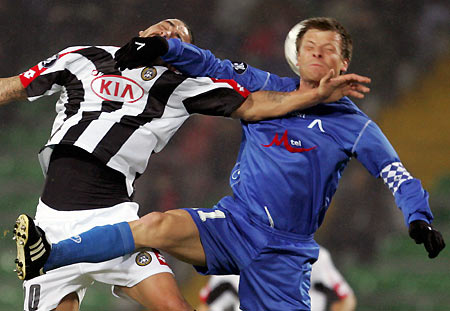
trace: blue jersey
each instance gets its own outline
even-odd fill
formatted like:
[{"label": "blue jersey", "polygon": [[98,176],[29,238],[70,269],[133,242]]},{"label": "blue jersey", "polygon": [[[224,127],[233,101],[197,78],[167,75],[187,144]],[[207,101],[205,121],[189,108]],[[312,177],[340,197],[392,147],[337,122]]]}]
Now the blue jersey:
[{"label": "blue jersey", "polygon": [[[301,234],[310,234],[316,231],[322,222],[326,211],[336,190],[341,175],[349,160],[353,157],[357,158],[373,176],[382,178],[394,195],[396,203],[403,212],[406,224],[419,219],[429,222],[433,219],[428,202],[428,193],[423,189],[419,180],[412,177],[403,166],[397,154],[378,126],[353,103],[345,97],[337,102],[323,104],[285,117],[252,123],[242,122],[243,136],[237,162],[230,176],[230,182],[234,196],[222,199],[219,205],[233,209],[233,213],[245,213],[253,219],[281,230]],[[299,78],[282,78],[247,65],[218,59],[210,52],[176,39],[169,39],[169,51],[163,58],[187,75],[204,76],[227,79],[233,79],[251,91],[261,90],[292,91],[298,87]]]}]

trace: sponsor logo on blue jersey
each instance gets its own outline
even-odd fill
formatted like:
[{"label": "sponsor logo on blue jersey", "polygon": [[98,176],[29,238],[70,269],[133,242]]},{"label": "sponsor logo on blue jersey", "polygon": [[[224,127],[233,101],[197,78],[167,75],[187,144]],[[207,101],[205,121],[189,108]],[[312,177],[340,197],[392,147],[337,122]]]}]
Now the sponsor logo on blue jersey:
[{"label": "sponsor logo on blue jersey", "polygon": [[[264,147],[272,147],[273,145],[278,146],[279,146],[283,145],[286,150],[292,153],[298,153],[310,151],[318,147],[316,146],[309,148],[302,148],[294,147],[289,144],[288,137],[288,132],[286,129],[280,141],[278,134],[279,133],[276,133],[271,143],[267,145],[261,144]],[[301,146],[301,141],[299,140],[295,140],[291,139],[291,144],[298,146]]]}]

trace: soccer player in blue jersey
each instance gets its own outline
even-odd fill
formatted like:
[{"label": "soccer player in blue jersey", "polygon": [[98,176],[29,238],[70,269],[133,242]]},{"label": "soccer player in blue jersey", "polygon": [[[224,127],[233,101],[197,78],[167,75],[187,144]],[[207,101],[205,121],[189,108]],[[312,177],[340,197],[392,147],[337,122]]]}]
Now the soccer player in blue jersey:
[{"label": "soccer player in blue jersey", "polygon": [[[141,247],[155,247],[166,251],[178,258],[194,265],[201,274],[240,274],[239,294],[242,310],[310,310],[309,290],[311,265],[317,258],[319,248],[312,236],[322,222],[343,171],[350,159],[355,156],[375,177],[381,177],[394,195],[397,204],[403,213],[411,237],[418,243],[424,243],[430,259],[436,257],[445,245],[441,234],[430,225],[433,218],[428,203],[428,193],[423,189],[419,180],[412,177],[404,167],[394,149],[378,127],[345,96],[333,102],[323,103],[298,113],[292,113],[280,118],[256,122],[242,121],[243,137],[238,157],[230,178],[233,195],[222,198],[214,208],[184,209],[151,213],[135,221],[108,226],[98,227],[80,235],[81,243],[77,244],[69,239],[53,245],[44,270],[48,271],[59,266],[84,261],[103,261]],[[301,79],[281,78],[242,64],[233,65],[230,61],[219,62],[206,51],[184,44],[180,48],[199,56],[210,55],[209,59],[192,67],[204,69],[191,71],[192,75],[208,75],[218,78],[233,78],[251,90],[306,91],[316,89],[323,78],[330,74],[336,77],[347,71],[352,55],[352,41],[346,30],[335,20],[328,18],[314,18],[303,21],[297,39],[297,60]],[[140,65],[135,57],[139,58],[138,48],[156,40],[134,39],[117,58],[119,67]],[[189,73],[190,60],[172,60],[170,53],[179,42],[175,39],[169,41],[169,52],[162,57],[182,72]],[[114,249],[104,243],[106,236],[115,236]],[[283,96],[275,93],[272,97]]]}]

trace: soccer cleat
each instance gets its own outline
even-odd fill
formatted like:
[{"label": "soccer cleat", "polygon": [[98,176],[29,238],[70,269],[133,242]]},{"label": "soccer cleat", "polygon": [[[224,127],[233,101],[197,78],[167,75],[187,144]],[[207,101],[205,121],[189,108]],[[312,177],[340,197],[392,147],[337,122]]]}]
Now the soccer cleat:
[{"label": "soccer cleat", "polygon": [[16,267],[15,271],[20,280],[28,280],[38,276],[44,274],[43,267],[50,253],[51,246],[47,240],[46,240],[44,231],[35,225],[33,219],[27,215],[21,214],[16,221],[13,232],[14,236],[12,239],[16,241],[17,253],[17,257],[15,261]]}]

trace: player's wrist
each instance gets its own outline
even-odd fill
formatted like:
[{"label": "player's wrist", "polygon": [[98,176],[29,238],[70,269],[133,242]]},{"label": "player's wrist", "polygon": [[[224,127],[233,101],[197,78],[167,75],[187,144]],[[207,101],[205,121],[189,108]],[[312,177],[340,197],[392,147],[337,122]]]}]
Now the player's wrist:
[{"label": "player's wrist", "polygon": [[328,101],[327,100],[330,96],[331,95],[326,92],[324,92],[324,91],[319,85],[319,87],[311,89],[311,95],[313,100],[316,104],[324,102]]}]

